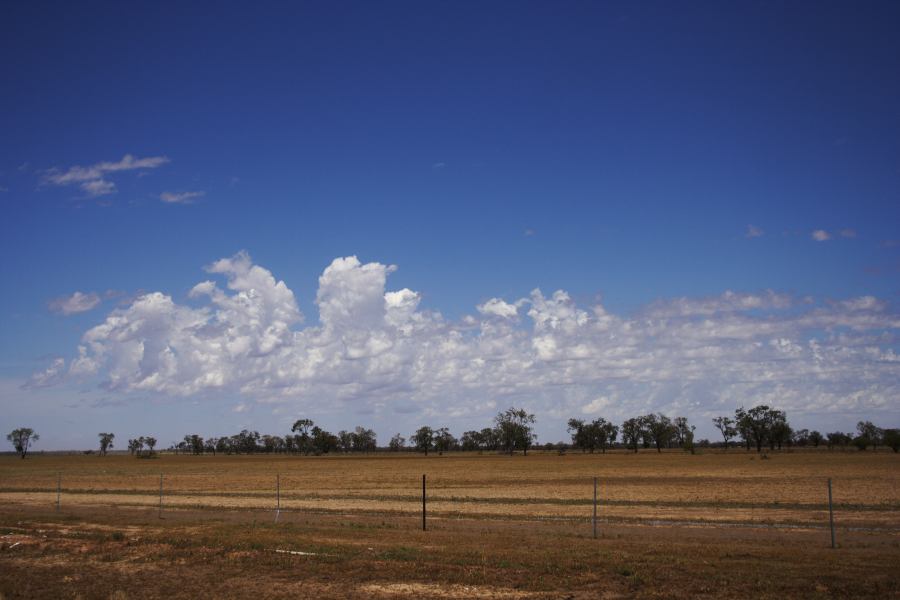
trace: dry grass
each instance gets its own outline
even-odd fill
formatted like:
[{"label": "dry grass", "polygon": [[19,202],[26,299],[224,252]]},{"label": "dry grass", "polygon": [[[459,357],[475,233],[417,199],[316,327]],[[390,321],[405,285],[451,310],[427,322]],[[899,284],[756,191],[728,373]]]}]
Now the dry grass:
[{"label": "dry grass", "polygon": [[[24,460],[0,457],[0,592],[6,597],[129,597],[260,596],[501,598],[662,596],[669,597],[849,597],[899,597],[900,587],[900,457],[890,453],[777,452],[767,460],[739,451],[692,456],[679,453],[495,456],[248,457],[165,456],[150,461],[124,456],[37,456]],[[840,549],[828,548],[825,478],[833,477]],[[601,480],[601,539],[593,541],[589,524],[593,476]],[[420,531],[421,473],[428,473],[429,532]],[[273,522],[275,474],[281,476],[283,513]],[[56,475],[63,473],[62,511],[55,513]],[[159,474],[164,473],[164,519],[157,515]]]}]

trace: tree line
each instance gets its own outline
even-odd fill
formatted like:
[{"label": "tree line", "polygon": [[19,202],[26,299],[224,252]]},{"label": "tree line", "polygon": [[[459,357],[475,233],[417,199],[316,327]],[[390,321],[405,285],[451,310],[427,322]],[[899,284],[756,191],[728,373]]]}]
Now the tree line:
[{"label": "tree line", "polygon": [[[853,447],[862,450],[884,446],[900,453],[900,429],[878,427],[870,421],[859,421],[855,433],[837,431],[825,434],[814,430],[792,428],[784,411],[760,404],[749,409],[739,408],[731,415],[714,417],[711,421],[722,437],[721,445],[727,450],[732,444],[740,444],[748,451],[755,450],[826,445],[828,449]],[[310,418],[296,420],[289,433],[283,436],[263,434],[245,429],[235,435],[205,438],[197,434],[185,435],[183,439],[170,445],[168,451],[190,454],[290,454],[369,453],[379,449],[375,431],[358,425],[353,431],[342,430],[334,434],[316,425]],[[651,413],[627,419],[620,426],[602,417],[589,421],[572,418],[566,423],[572,444],[546,444],[546,448],[564,450],[570,448],[592,453],[613,448],[623,448],[636,453],[641,448],[655,448],[659,453],[664,448],[680,448],[693,453],[695,449],[694,427],[685,416],[670,417],[662,413]],[[442,453],[455,450],[513,453],[520,451],[525,455],[538,439],[534,432],[535,414],[513,407],[498,413],[489,427],[465,432],[457,439],[447,427],[421,426],[407,439],[397,432],[385,447],[390,451],[409,451]],[[32,428],[15,428],[6,438],[23,460],[39,436]],[[150,435],[128,440],[127,447],[131,455],[144,458],[155,456],[157,440]],[[101,457],[114,445],[115,433],[98,433]],[[702,440],[697,445],[710,446],[709,440]]]}]

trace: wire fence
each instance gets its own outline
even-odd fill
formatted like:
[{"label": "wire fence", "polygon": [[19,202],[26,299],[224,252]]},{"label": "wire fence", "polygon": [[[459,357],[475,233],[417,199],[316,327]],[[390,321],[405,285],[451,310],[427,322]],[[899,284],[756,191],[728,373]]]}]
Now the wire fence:
[{"label": "wire fence", "polygon": [[8,506],[52,507],[57,511],[114,508],[148,509],[161,517],[170,511],[247,512],[266,514],[276,523],[282,516],[334,514],[420,520],[423,531],[435,520],[474,519],[485,521],[565,521],[584,524],[585,535],[602,536],[604,525],[617,524],[823,530],[823,540],[835,548],[840,530],[900,532],[900,504],[890,498],[893,482],[887,481],[887,497],[872,496],[863,502],[851,502],[839,479],[815,476],[778,483],[777,473],[762,479],[745,476],[645,478],[620,473],[590,476],[575,473],[542,471],[525,478],[509,472],[441,469],[414,475],[409,468],[391,471],[391,467],[373,461],[368,469],[309,469],[310,461],[284,462],[261,469],[243,469],[232,473],[203,468],[203,458],[190,468],[166,469],[163,463],[142,465],[138,472],[121,462],[99,471],[93,466],[47,473],[0,473],[0,500]]}]

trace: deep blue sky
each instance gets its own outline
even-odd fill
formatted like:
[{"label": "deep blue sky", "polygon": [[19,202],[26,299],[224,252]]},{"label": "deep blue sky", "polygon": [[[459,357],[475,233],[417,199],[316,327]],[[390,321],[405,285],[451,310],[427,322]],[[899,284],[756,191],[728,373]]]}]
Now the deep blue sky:
[{"label": "deep blue sky", "polygon": [[[48,302],[76,292],[160,290],[183,302],[210,262],[243,249],[292,289],[308,322],[316,323],[317,276],[337,256],[399,265],[388,287],[419,290],[423,306],[455,320],[492,296],[515,300],[539,286],[546,294],[563,287],[585,307],[601,297],[606,308],[625,316],[658,299],[771,289],[825,301],[872,294],[896,308],[900,262],[900,2],[406,2],[236,3],[8,2],[0,6],[0,252],[0,332],[0,377],[21,381],[56,356],[72,357],[81,335],[115,305],[67,317],[48,311]],[[45,171],[119,161],[127,153],[139,158],[165,156],[171,161],[157,168],[110,173],[117,192],[93,197],[75,185],[48,185]],[[162,193],[204,192],[191,204],[163,204]],[[827,242],[811,239],[815,229],[829,232]],[[751,224],[763,235],[747,237]]]}]

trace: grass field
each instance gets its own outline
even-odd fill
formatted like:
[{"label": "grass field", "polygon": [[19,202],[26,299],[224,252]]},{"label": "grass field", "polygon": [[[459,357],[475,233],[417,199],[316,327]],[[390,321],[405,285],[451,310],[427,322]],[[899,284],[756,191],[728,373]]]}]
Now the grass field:
[{"label": "grass field", "polygon": [[[833,597],[900,597],[900,455],[819,451],[772,453],[768,459],[740,450],[689,455],[684,453],[533,454],[527,457],[466,454],[428,457],[384,454],[360,457],[166,456],[144,460],[128,456],[36,455],[23,461],[11,456],[0,457],[0,590],[5,597],[142,597],[255,596],[386,597]],[[832,479],[838,548],[830,549],[826,480]],[[594,476],[600,480],[599,539],[592,539],[591,513]],[[421,531],[421,474],[428,476],[428,531]],[[275,523],[276,477],[280,482],[281,513]],[[163,512],[159,515],[159,474],[163,474]],[[57,478],[61,477],[60,511],[55,511]]]}]

